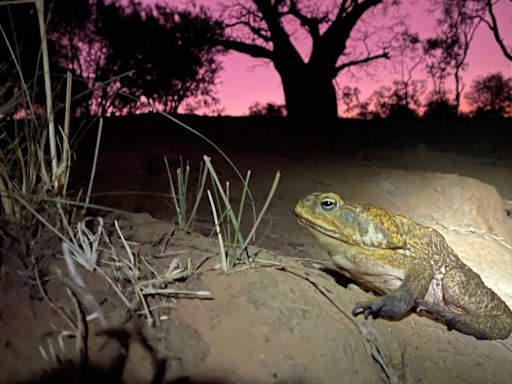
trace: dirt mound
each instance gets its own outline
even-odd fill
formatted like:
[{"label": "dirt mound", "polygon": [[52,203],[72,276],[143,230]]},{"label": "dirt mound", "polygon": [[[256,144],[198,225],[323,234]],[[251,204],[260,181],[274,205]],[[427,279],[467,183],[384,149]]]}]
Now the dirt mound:
[{"label": "dirt mound", "polygon": [[[413,314],[399,321],[353,319],[350,313],[355,303],[369,296],[351,285],[349,290],[338,284],[333,276],[302,266],[289,258],[282,258],[271,252],[255,249],[258,261],[252,268],[227,274],[217,269],[217,244],[209,239],[172,230],[169,224],[152,219],[145,214],[123,219],[121,227],[139,253],[147,253],[146,261],[157,271],[168,267],[176,256],[190,261],[197,272],[180,285],[182,289],[197,289],[210,291],[212,299],[179,299],[160,311],[155,328],[146,326],[142,315],[135,320],[124,307],[115,292],[96,274],[83,274],[86,282],[104,308],[111,331],[98,333],[99,327],[93,322],[89,323],[89,357],[95,376],[89,371],[90,377],[111,378],[116,374],[128,383],[148,382],[156,377],[161,382],[270,383],[339,383],[342,376],[353,383],[400,382],[479,383],[485,382],[508,383],[512,370],[510,364],[511,352],[497,341],[479,341],[470,336],[448,331],[445,326]],[[3,296],[2,331],[0,335],[0,382],[28,381],[43,370],[55,367],[56,360],[47,353],[48,362],[41,357],[40,347],[48,351],[48,330],[65,328],[62,319],[43,301],[30,300],[23,289],[6,286],[10,280],[2,279],[2,291],[12,293]],[[55,353],[62,359],[78,359],[73,340],[63,339],[66,349],[60,349],[54,338]],[[71,306],[69,299],[55,281],[48,286],[48,293],[58,305]],[[163,236],[174,256],[152,257],[150,252]],[[80,372],[76,368],[57,372],[69,381],[73,373]],[[45,380],[56,380],[56,371],[48,371]]]}]

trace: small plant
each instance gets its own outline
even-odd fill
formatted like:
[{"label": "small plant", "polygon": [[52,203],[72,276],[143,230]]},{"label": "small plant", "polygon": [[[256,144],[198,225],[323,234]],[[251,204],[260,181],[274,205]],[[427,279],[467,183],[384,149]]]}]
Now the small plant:
[{"label": "small plant", "polygon": [[189,195],[189,181],[190,169],[188,160],[184,166],[181,156],[180,159],[180,168],[177,169],[176,174],[176,185],[175,187],[174,182],[167,158],[164,158],[170,186],[170,191],[173,204],[177,213],[176,221],[179,228],[187,231],[193,227],[198,207],[202,196],[207,175],[207,170],[204,166],[203,162],[200,163],[199,178],[194,198],[193,199],[194,204],[190,212],[189,211],[191,199]]},{"label": "small plant", "polygon": [[[27,204],[42,217],[55,224],[60,221],[60,203],[49,203],[49,199],[62,198],[66,196],[71,160],[69,140],[71,109],[71,75],[67,74],[64,124],[61,128],[55,125],[45,24],[42,0],[34,0],[39,23],[44,81],[46,100],[44,118],[41,109],[33,104],[35,97],[29,90],[16,55],[19,49],[16,45],[16,41],[10,41],[0,25],[1,35],[11,55],[10,60],[4,61],[14,63],[13,71],[17,71],[21,88],[15,103],[11,99],[0,106],[1,113],[12,114],[16,110],[21,111],[27,118],[13,121],[11,129],[5,129],[0,137],[0,215],[5,224],[6,231],[15,242],[16,248],[14,252],[26,262],[35,247],[40,247],[44,254],[49,248],[46,227],[24,206]],[[2,70],[11,70],[9,67]]]},{"label": "small plant", "polygon": [[230,201],[229,186],[228,182],[224,188],[218,177],[209,157],[205,156],[203,158],[211,178],[213,193],[209,190],[207,192],[213,215],[216,233],[218,238],[220,250],[222,268],[226,271],[230,270],[234,267],[242,262],[249,263],[249,256],[247,249],[250,241],[254,239],[256,230],[260,223],[272,199],[280,179],[280,173],[277,172],[273,183],[266,200],[260,212],[254,222],[247,236],[242,235],[241,226],[242,218],[245,207],[246,198],[250,193],[248,186],[251,173],[249,170],[245,179],[243,182],[243,189],[238,213],[236,214]]},{"label": "small plant", "polygon": [[[148,301],[149,297],[159,296],[174,297],[207,298],[211,296],[209,291],[194,291],[180,290],[167,287],[167,285],[191,275],[192,271],[190,263],[184,268],[178,258],[174,258],[165,273],[158,273],[139,252],[133,252],[120,229],[117,220],[114,223],[118,235],[125,250],[126,256],[119,255],[111,244],[110,253],[103,262],[103,266],[96,269],[111,285],[128,309],[145,317],[149,326],[155,326],[154,312],[161,308],[161,304],[151,308]],[[173,307],[172,303],[167,303],[167,307]]]}]

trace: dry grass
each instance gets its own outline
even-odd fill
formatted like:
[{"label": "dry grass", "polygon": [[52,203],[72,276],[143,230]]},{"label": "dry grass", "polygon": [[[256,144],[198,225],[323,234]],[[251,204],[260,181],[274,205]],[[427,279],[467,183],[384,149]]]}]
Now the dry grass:
[{"label": "dry grass", "polygon": [[184,164],[182,159],[180,156],[180,166],[176,171],[176,186],[172,174],[167,158],[164,158],[165,163],[170,186],[170,193],[172,201],[176,211],[177,216],[175,221],[180,229],[186,230],[190,230],[193,228],[196,217],[197,210],[201,201],[207,176],[207,171],[202,161],[200,164],[198,182],[196,188],[195,195],[191,195],[189,188],[190,167],[188,161]]},{"label": "dry grass", "polygon": [[248,186],[251,174],[249,170],[243,184],[243,189],[238,214],[235,214],[230,198],[229,184],[227,181],[224,187],[218,177],[209,157],[205,156],[203,158],[212,180],[213,195],[208,189],[208,195],[214,220],[215,228],[219,243],[222,268],[227,271],[239,264],[244,262],[248,267],[250,259],[247,249],[250,241],[254,240],[256,231],[271,201],[279,182],[281,173],[277,172],[273,183],[266,200],[260,212],[254,221],[250,231],[246,236],[242,233],[241,224],[245,206],[245,202],[246,196],[250,194]]}]

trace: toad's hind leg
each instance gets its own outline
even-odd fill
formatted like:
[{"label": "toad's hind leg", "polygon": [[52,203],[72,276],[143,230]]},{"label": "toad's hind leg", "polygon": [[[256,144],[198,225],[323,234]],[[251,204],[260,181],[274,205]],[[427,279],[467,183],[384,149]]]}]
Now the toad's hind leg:
[{"label": "toad's hind leg", "polygon": [[499,339],[506,338],[510,332],[497,332],[496,329],[487,329],[488,325],[488,321],[487,317],[464,314],[458,314],[440,305],[422,300],[416,300],[416,304],[426,311],[435,319],[444,322],[449,329],[453,329],[466,334],[471,335],[478,339]]},{"label": "toad's hind leg", "polygon": [[473,336],[479,339],[505,339],[512,333],[512,312],[494,291],[485,286],[479,275],[460,262],[456,267],[447,271],[443,279],[443,296],[442,301],[446,304],[443,306],[417,299],[416,303],[439,319],[445,322],[448,327]]}]

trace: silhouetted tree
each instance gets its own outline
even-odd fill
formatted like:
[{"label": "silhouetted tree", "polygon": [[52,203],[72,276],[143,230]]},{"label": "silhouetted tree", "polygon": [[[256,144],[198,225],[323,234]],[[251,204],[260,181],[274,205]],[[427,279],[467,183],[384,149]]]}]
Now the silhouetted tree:
[{"label": "silhouetted tree", "polygon": [[477,25],[482,22],[490,29],[496,42],[506,58],[512,61],[512,50],[506,46],[504,38],[500,30],[499,22],[496,16],[496,10],[499,5],[507,1],[508,0],[431,0],[435,5],[454,10],[465,19],[465,24],[470,23]]},{"label": "silhouetted tree", "polygon": [[444,39],[430,38],[423,41],[423,50],[425,62],[425,70],[430,79],[432,87],[431,94],[429,98],[429,103],[433,103],[442,102],[448,99],[446,92],[446,82],[448,77],[452,75],[451,70],[451,65],[450,60],[447,60],[445,43],[448,42]]},{"label": "silhouetted tree", "polygon": [[[216,78],[221,68],[217,56],[222,50],[213,46],[222,34],[221,24],[213,21],[203,9],[187,10],[179,10],[164,4],[148,6],[133,0],[127,4],[98,2],[99,34],[108,44],[102,67],[110,75],[126,73],[132,71],[130,75],[119,78],[118,83],[119,88],[109,102],[111,108],[122,112],[139,110],[151,102],[157,107],[169,112],[175,112],[186,102],[188,110],[211,106],[217,102],[214,92]],[[135,99],[119,96],[119,90]],[[103,80],[109,80],[103,75]]]},{"label": "silhouetted tree", "polygon": [[[146,6],[136,1],[78,0],[55,0],[46,2],[47,26],[54,89],[58,90],[67,69],[74,75],[73,95],[82,95],[81,100],[73,100],[73,105],[80,113],[125,113],[139,110],[149,103],[169,112],[175,112],[181,107],[188,112],[215,104],[215,80],[221,68],[217,56],[222,50],[216,44],[223,32],[221,23],[214,21],[201,7],[181,10],[165,5]],[[31,91],[41,89],[36,75],[42,71],[38,66],[40,41],[34,4],[1,6],[0,13],[0,25],[4,34],[0,34],[0,100],[8,100],[15,93],[21,90],[21,77]],[[22,78],[15,67],[15,60],[21,68]],[[9,44],[13,48],[16,60],[9,53]],[[57,95],[54,100],[59,107]]]},{"label": "silhouetted tree", "polygon": [[[0,26],[5,34],[5,38],[0,38],[0,84],[10,84],[17,92],[21,94],[23,81],[27,86],[25,96],[31,99],[32,104],[37,104],[44,101],[44,94],[41,63],[39,26],[36,13],[35,5],[31,3],[19,4],[0,5]],[[53,94],[54,107],[57,112],[64,101],[64,78],[66,70],[70,68],[73,75],[84,76],[86,72],[82,69],[85,63],[89,63],[96,55],[92,54],[91,50],[86,51],[87,47],[92,46],[90,20],[92,16],[90,4],[91,0],[54,0],[45,2],[45,17],[47,21],[47,29],[50,64],[54,95]],[[86,84],[75,82],[73,89],[74,94],[80,93],[88,88]],[[14,51],[15,61],[13,58],[9,46]],[[75,99],[73,105],[79,102]]]},{"label": "silhouetted tree", "polygon": [[[298,0],[234,0],[227,6],[223,15],[229,37],[220,42],[225,48],[243,53],[253,57],[271,61],[281,78],[283,87],[288,116],[319,116],[333,118],[337,116],[337,101],[334,80],[341,71],[345,69],[389,57],[387,50],[383,47],[371,49],[371,38],[379,35],[377,31],[356,31],[363,17],[379,8],[384,10],[397,2],[382,0],[345,0],[336,2],[336,8],[316,1]],[[292,40],[299,32],[311,39],[311,50],[308,58],[304,59]],[[354,44],[354,38],[361,43],[357,48]],[[360,47],[363,51],[358,54],[353,51]]]},{"label": "silhouetted tree", "polygon": [[411,119],[418,117],[418,111],[421,105],[421,97],[425,91],[425,81],[413,80],[408,83],[403,82],[399,80],[395,80],[392,87],[388,86],[384,86],[376,89],[366,102],[367,106],[365,113],[367,118],[387,118],[401,120]]},{"label": "silhouetted tree", "polygon": [[78,114],[90,114],[98,111],[97,107],[101,104],[103,87],[98,83],[102,73],[109,72],[106,76],[110,78],[114,76],[110,71],[104,71],[102,66],[108,47],[107,42],[98,35],[98,20],[95,0],[55,0],[51,3],[50,18],[48,25],[48,36],[54,48],[58,66],[54,65],[53,72],[62,74],[69,70],[73,76],[73,107]]},{"label": "silhouetted tree", "polygon": [[455,106],[446,98],[440,98],[437,94],[435,95],[432,93],[425,106],[425,109],[423,114],[423,118],[433,120],[452,120],[457,118],[457,112]]},{"label": "silhouetted tree", "polygon": [[344,86],[340,92],[343,105],[345,105],[345,114],[347,117],[356,116],[360,113],[361,105],[360,94],[361,96],[361,90],[357,87]]},{"label": "silhouetted tree", "polygon": [[478,116],[494,118],[512,115],[512,77],[505,77],[501,72],[497,72],[484,76],[480,76],[472,82],[470,90],[466,94],[466,98],[468,102],[473,108],[473,113]]},{"label": "silhouetted tree", "polygon": [[263,104],[259,102],[256,102],[249,107],[248,115],[253,116],[279,117],[283,117],[286,116],[286,108],[284,105],[270,102]]},{"label": "silhouetted tree", "polygon": [[393,90],[389,101],[390,109],[388,112],[388,117],[394,116],[407,118],[417,114],[413,111],[418,109],[420,105],[419,99],[417,93],[419,89],[420,82],[414,78],[414,73],[420,66],[424,60],[421,41],[417,33],[411,33],[406,27],[395,39],[393,44],[397,46],[394,50],[396,53],[393,61],[394,67],[394,72],[400,76],[399,80],[393,82]]},{"label": "silhouetted tree", "polygon": [[[454,79],[455,87],[454,104],[458,112],[460,108],[461,96],[464,89],[464,85],[462,81],[462,73],[467,67],[466,60],[470,45],[477,29],[481,22],[481,17],[485,12],[485,3],[480,0],[430,0],[437,12],[436,25],[437,23],[437,35],[427,41],[426,48],[431,53],[430,58],[438,57],[437,68],[431,61],[431,70],[437,70],[436,75],[444,75],[445,71],[450,68]],[[433,51],[437,51],[437,55],[433,54]]]}]

